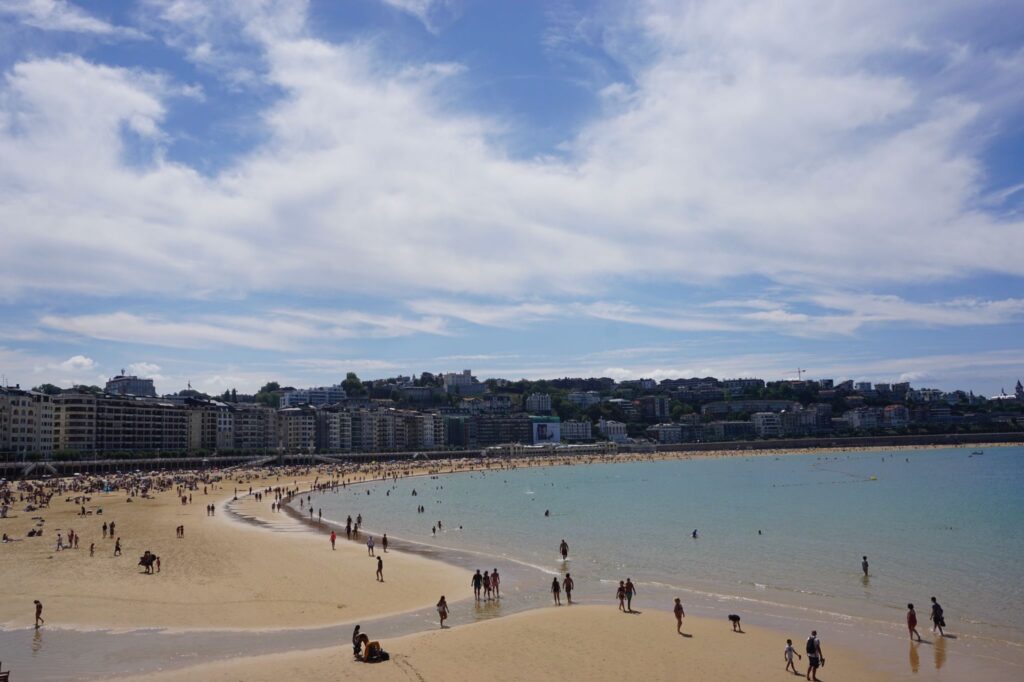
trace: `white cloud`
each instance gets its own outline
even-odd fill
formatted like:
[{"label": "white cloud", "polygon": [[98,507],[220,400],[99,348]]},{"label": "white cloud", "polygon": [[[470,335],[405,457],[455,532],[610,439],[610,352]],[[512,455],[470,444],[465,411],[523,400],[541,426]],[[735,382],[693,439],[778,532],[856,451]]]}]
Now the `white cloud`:
[{"label": "white cloud", "polygon": [[[287,290],[480,293],[522,298],[541,290],[565,296],[606,292],[622,279],[723,280],[742,273],[777,281],[853,286],[869,271],[875,285],[986,272],[1024,276],[1022,224],[977,210],[985,178],[974,133],[1002,104],[986,91],[946,91],[948,80],[879,67],[918,36],[916,50],[939,50],[945,25],[941,7],[923,24],[918,13],[881,11],[870,3],[838,3],[831,12],[808,10],[804,3],[696,3],[683,14],[654,3],[638,21],[652,57],[634,66],[632,95],[586,127],[568,144],[569,159],[513,160],[493,144],[506,124],[452,111],[443,73],[423,79],[423,69],[391,68],[372,43],[333,44],[310,37],[301,7],[274,4],[217,10],[202,2],[156,2],[154,14],[192,42],[257,51],[261,67],[253,77],[285,94],[264,112],[266,142],[212,179],[157,155],[143,169],[124,164],[125,127],[159,144],[167,92],[147,74],[69,59],[22,62],[7,73],[0,113],[0,183],[21,190],[0,204],[1,224],[34,224],[38,228],[4,236],[11,266],[0,277],[0,290],[13,294],[37,286],[88,293],[227,293]],[[994,70],[995,56],[975,50],[955,69]],[[682,330],[706,324],[698,317],[673,323]]]},{"label": "white cloud", "polygon": [[429,317],[415,318],[368,314],[355,311],[305,311],[297,310],[278,310],[262,315],[211,315],[193,316],[187,319],[169,319],[165,316],[132,314],[124,311],[73,316],[43,315],[38,322],[43,327],[93,339],[182,348],[210,348],[224,345],[265,350],[281,350],[296,347],[315,340],[334,340],[356,338],[392,338],[418,333],[445,334],[443,320]]},{"label": "white cloud", "polygon": [[66,0],[0,0],[0,15],[5,14],[14,16],[26,25],[45,30],[104,35],[116,35],[135,38],[142,37],[141,33],[128,27],[116,26],[92,15]]},{"label": "white cloud", "polygon": [[91,371],[96,368],[96,364],[94,360],[88,357],[81,355],[76,355],[69,358],[57,366],[58,369],[72,372]]},{"label": "white cloud", "polygon": [[451,0],[381,0],[384,4],[411,15],[420,21],[427,30],[435,34],[439,32],[441,23],[450,18],[455,9],[455,3]]}]

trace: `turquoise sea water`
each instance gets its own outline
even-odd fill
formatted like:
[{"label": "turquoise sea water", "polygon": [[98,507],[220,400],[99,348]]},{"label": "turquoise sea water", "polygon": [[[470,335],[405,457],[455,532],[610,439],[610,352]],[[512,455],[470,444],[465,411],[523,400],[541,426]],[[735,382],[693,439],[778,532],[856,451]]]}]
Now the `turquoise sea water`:
[{"label": "turquoise sea water", "polygon": [[[926,622],[930,596],[937,596],[955,630],[992,642],[1024,644],[1024,447],[987,448],[981,457],[960,449],[727,458],[536,468],[403,480],[350,489],[343,494],[313,498],[328,519],[344,522],[346,515],[363,514],[364,528],[423,543],[480,552],[481,570],[511,559],[550,572],[571,570],[583,598],[610,600],[618,580],[630,576],[640,587],[640,596],[678,596],[728,608],[753,610],[777,604],[879,624],[892,624],[894,635],[905,636],[901,625],[907,602],[914,602]],[[570,561],[563,566],[557,548],[562,537],[570,543]],[[860,563],[866,553],[871,575],[864,580]],[[445,529],[433,537],[430,526],[440,519]],[[416,514],[417,505],[425,505],[427,514]]]}]

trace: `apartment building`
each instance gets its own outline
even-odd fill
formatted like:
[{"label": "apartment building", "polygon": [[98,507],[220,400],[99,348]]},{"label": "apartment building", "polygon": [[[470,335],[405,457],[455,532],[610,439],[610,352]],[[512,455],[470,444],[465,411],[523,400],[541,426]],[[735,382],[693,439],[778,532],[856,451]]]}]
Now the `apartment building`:
[{"label": "apartment building", "polygon": [[281,396],[280,403],[281,407],[285,408],[303,405],[323,406],[337,404],[346,400],[347,396],[345,389],[339,384],[325,387],[315,387],[284,392]]},{"label": "apartment building", "polygon": [[277,417],[276,410],[265,406],[253,404],[236,405],[233,408],[234,449],[244,451],[255,451],[273,449],[278,447],[277,431]]},{"label": "apartment building", "polygon": [[618,443],[626,442],[627,438],[626,424],[622,422],[614,420],[608,420],[601,418],[598,422],[597,427],[599,432],[609,440]]},{"label": "apartment building", "polygon": [[0,388],[0,453],[23,455],[31,453],[47,454],[53,451],[53,406],[51,396],[44,394],[16,388]]},{"label": "apartment building", "polygon": [[780,437],[783,433],[782,420],[779,413],[769,412],[758,412],[751,415],[751,420],[756,435],[760,438]]},{"label": "apartment building", "polygon": [[317,445],[317,410],[310,406],[305,405],[278,410],[277,415],[278,424],[277,431],[279,444],[288,453],[313,452]]},{"label": "apartment building", "polygon": [[552,406],[551,396],[547,394],[536,393],[532,393],[525,399],[524,404],[525,411],[532,414],[546,414],[551,412]]},{"label": "apartment building", "polygon": [[590,421],[582,420],[569,420],[561,423],[561,437],[563,441],[587,441],[592,440],[592,425]]},{"label": "apartment building", "polygon": [[352,452],[352,417],[350,413],[344,410],[329,408],[317,410],[317,449],[322,452]]}]

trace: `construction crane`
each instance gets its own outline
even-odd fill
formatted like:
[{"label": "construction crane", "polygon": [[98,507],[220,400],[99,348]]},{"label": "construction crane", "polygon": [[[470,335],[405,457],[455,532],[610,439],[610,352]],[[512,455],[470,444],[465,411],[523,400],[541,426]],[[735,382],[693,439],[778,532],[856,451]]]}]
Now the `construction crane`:
[{"label": "construction crane", "polygon": [[802,375],[807,371],[798,367],[797,372],[798,377],[798,381],[802,381]]}]

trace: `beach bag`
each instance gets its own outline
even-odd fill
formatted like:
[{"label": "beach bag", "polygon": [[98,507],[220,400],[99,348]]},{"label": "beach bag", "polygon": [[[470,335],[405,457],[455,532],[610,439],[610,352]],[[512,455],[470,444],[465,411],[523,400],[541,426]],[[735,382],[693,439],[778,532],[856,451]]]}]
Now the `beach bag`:
[{"label": "beach bag", "polygon": [[806,648],[806,653],[810,656],[817,656],[817,649],[816,642],[815,638],[811,637],[807,639]]}]

